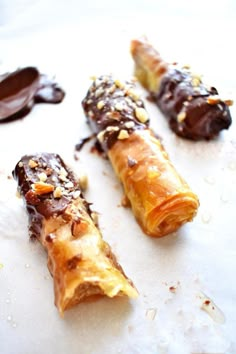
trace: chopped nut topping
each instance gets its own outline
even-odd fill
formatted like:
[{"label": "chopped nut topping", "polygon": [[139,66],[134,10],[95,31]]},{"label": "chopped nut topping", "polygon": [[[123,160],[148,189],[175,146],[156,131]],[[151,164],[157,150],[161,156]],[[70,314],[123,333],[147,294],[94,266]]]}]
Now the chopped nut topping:
[{"label": "chopped nut topping", "polygon": [[29,167],[33,169],[34,168],[38,166],[38,163],[35,161],[31,159],[30,159],[28,163]]},{"label": "chopped nut topping", "polygon": [[91,80],[95,81],[97,78],[97,76],[93,75],[91,77],[90,75],[90,80]]},{"label": "chopped nut topping", "polygon": [[88,178],[86,174],[81,174],[79,177],[79,182],[81,190],[84,191],[88,188]]},{"label": "chopped nut topping", "polygon": [[89,111],[88,114],[89,117],[92,118],[93,118],[94,114],[92,111]]},{"label": "chopped nut topping", "polygon": [[103,90],[100,86],[95,92],[95,97],[98,98],[100,96],[104,93],[104,88]]},{"label": "chopped nut topping", "polygon": [[137,118],[141,123],[146,123],[144,122],[148,121],[148,116],[147,111],[143,108],[142,108],[139,107],[135,109],[135,115]]},{"label": "chopped nut topping", "polygon": [[90,100],[87,100],[87,104],[91,104],[93,102],[92,99],[88,99]]},{"label": "chopped nut topping", "polygon": [[211,96],[207,97],[207,103],[211,105],[214,105],[220,103],[221,100],[219,96],[217,95],[209,95]]},{"label": "chopped nut topping", "polygon": [[180,112],[177,116],[177,121],[180,123],[185,120],[186,116],[186,112]]},{"label": "chopped nut topping", "polygon": [[129,136],[129,134],[126,130],[122,129],[121,129],[118,136],[118,139],[121,140],[127,139]]},{"label": "chopped nut topping", "polygon": [[56,189],[55,189],[53,194],[54,198],[58,198],[57,199],[61,198],[63,193],[62,194],[62,190],[61,187],[56,187]]},{"label": "chopped nut topping", "polygon": [[66,171],[64,167],[61,167],[59,171],[59,174],[62,175],[67,176],[68,174],[68,172]]},{"label": "chopped nut topping", "polygon": [[117,131],[120,129],[116,126],[108,126],[106,129],[106,131],[110,132],[111,131]]},{"label": "chopped nut topping", "polygon": [[105,106],[105,102],[103,101],[99,101],[97,104],[97,108],[100,110]]},{"label": "chopped nut topping", "polygon": [[123,89],[125,87],[124,83],[123,83],[119,80],[114,80],[116,86],[119,88]]},{"label": "chopped nut topping", "polygon": [[76,199],[80,196],[81,192],[78,190],[74,192],[73,193],[73,198]]},{"label": "chopped nut topping", "polygon": [[65,184],[65,188],[70,189],[68,188],[73,188],[74,186],[74,184],[70,181]]},{"label": "chopped nut topping", "polygon": [[224,102],[227,106],[232,106],[234,102],[233,101],[232,99],[225,99]]},{"label": "chopped nut topping", "polygon": [[20,168],[23,167],[23,162],[21,160],[18,164],[18,165]]},{"label": "chopped nut topping", "polygon": [[201,82],[199,79],[200,78],[194,77],[192,80],[192,84],[194,87],[198,87]]},{"label": "chopped nut topping", "polygon": [[122,111],[124,108],[123,104],[118,102],[115,104],[115,109],[118,111]]},{"label": "chopped nut topping", "polygon": [[115,84],[114,86],[113,84],[108,90],[108,94],[111,94],[115,92],[116,88]]},{"label": "chopped nut topping", "polygon": [[38,177],[40,181],[45,182],[47,180],[47,176],[46,173],[43,172],[39,174]]},{"label": "chopped nut topping", "polygon": [[124,124],[126,128],[129,128],[127,129],[132,128],[136,125],[135,124],[133,121],[128,121],[130,122],[127,122]]},{"label": "chopped nut topping", "polygon": [[140,97],[140,96],[136,91],[132,89],[128,89],[126,92],[127,95],[129,96],[135,101],[141,98]]},{"label": "chopped nut topping", "polygon": [[58,178],[63,182],[67,182],[68,180],[66,176],[62,174],[58,175]]},{"label": "chopped nut topping", "polygon": [[40,195],[49,193],[53,191],[54,191],[55,187],[53,185],[43,182],[39,181],[41,182],[37,182],[33,184],[32,183],[32,187],[36,194]]},{"label": "chopped nut topping", "polygon": [[102,131],[98,133],[97,136],[98,141],[101,143],[104,141],[104,137],[105,131]]}]

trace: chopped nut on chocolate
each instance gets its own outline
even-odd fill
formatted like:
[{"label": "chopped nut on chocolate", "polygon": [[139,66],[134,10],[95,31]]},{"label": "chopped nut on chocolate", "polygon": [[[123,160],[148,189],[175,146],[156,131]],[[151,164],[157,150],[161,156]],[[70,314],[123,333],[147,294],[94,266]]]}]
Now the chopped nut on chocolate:
[{"label": "chopped nut on chocolate", "polygon": [[122,111],[124,109],[124,105],[122,103],[118,102],[115,104],[115,109],[118,111]]},{"label": "chopped nut on chocolate", "polygon": [[70,181],[65,184],[65,188],[69,189],[74,187],[74,184]]},{"label": "chopped nut on chocolate", "polygon": [[40,181],[45,182],[47,180],[47,176],[46,173],[42,172],[38,175]]},{"label": "chopped nut on chocolate", "polygon": [[31,161],[30,159],[28,164],[30,168],[34,168],[38,166],[38,163],[35,161],[31,159]]},{"label": "chopped nut on chocolate", "polygon": [[232,106],[234,102],[232,99],[225,99],[224,102],[227,106]]},{"label": "chopped nut on chocolate", "polygon": [[134,90],[130,88],[126,91],[126,94],[130,97],[135,101],[139,100],[140,99],[140,95]]},{"label": "chopped nut on chocolate", "polygon": [[210,95],[207,99],[207,103],[212,105],[220,103],[221,100],[219,96],[217,95]]},{"label": "chopped nut on chocolate", "polygon": [[125,84],[120,81],[121,80],[115,79],[114,82],[117,87],[121,89],[123,89],[125,86]]},{"label": "chopped nut on chocolate", "polygon": [[126,128],[129,128],[127,129],[132,128],[136,125],[135,124],[133,121],[128,121],[130,122],[127,122],[124,124]]},{"label": "chopped nut on chocolate", "polygon": [[144,123],[148,121],[148,115],[147,111],[143,108],[142,108],[139,107],[135,109],[135,114],[137,118],[140,122]]},{"label": "chopped nut on chocolate", "polygon": [[53,191],[54,191],[55,187],[53,185],[43,182],[37,182],[33,184],[32,183],[32,187],[35,192],[37,195],[41,195],[49,193]]},{"label": "chopped nut on chocolate", "polygon": [[100,110],[105,106],[105,102],[103,101],[99,101],[97,104],[97,108]]},{"label": "chopped nut on chocolate", "polygon": [[57,188],[55,189],[53,194],[54,198],[58,199],[62,197],[63,194],[62,189],[62,188],[58,186],[59,187],[55,187]]},{"label": "chopped nut on chocolate", "polygon": [[177,116],[177,121],[180,122],[184,121],[186,117],[186,112],[180,112]]},{"label": "chopped nut on chocolate", "polygon": [[118,139],[121,140],[127,139],[129,137],[129,133],[126,131],[127,130],[121,129],[118,135]]},{"label": "chopped nut on chocolate", "polygon": [[77,199],[81,194],[82,193],[78,190],[76,191],[74,191],[72,197],[73,195],[73,199]]}]

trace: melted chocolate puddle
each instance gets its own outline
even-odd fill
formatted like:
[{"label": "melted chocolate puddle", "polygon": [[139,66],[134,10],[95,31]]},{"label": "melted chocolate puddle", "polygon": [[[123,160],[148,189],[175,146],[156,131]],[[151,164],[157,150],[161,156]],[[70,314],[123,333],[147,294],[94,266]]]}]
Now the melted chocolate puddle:
[{"label": "melted chocolate puddle", "polygon": [[23,118],[28,114],[36,103],[54,103],[52,104],[60,103],[63,99],[65,95],[64,91],[56,82],[39,72],[37,68],[33,67],[28,67],[21,69],[19,69],[12,73],[8,73],[0,76],[0,123],[4,123]]}]

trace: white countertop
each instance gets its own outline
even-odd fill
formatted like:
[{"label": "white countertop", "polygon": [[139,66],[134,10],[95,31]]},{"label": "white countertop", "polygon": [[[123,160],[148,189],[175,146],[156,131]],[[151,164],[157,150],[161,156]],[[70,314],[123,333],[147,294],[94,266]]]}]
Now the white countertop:
[{"label": "white countertop", "polygon": [[[133,73],[133,65],[129,52],[129,39],[146,33],[165,59],[191,64],[225,95],[234,98],[236,92],[235,65],[236,59],[234,46],[236,6],[234,0],[222,2],[200,1],[196,4],[186,1],[123,1],[113,3],[105,0],[97,2],[87,1],[85,6],[78,1],[29,1],[0,1],[0,73],[26,65],[35,65],[43,72],[55,76],[66,92],[65,100],[59,105],[37,105],[28,116],[22,120],[0,125],[0,354],[40,354],[44,352],[52,354],[179,354],[202,353],[229,354],[236,353],[236,289],[235,285],[236,241],[234,226],[236,205],[236,127],[235,120],[229,130],[223,132],[218,139],[210,142],[192,142],[176,137],[170,130],[165,119],[156,107],[146,100],[146,107],[150,114],[152,127],[160,135],[173,163],[199,197],[201,205],[195,220],[181,228],[177,233],[161,239],[153,239],[143,234],[133,217],[131,211],[119,206],[123,194],[122,189],[107,161],[90,153],[88,144],[81,152],[79,162],[73,158],[75,144],[89,132],[81,106],[81,102],[90,84],[89,76],[112,73],[122,78],[129,78]],[[68,311],[62,320],[54,306],[53,283],[46,266],[46,255],[40,244],[29,242],[27,230],[27,217],[22,201],[16,198],[16,182],[7,178],[22,155],[38,151],[56,152],[78,172],[85,171],[89,179],[89,187],[86,196],[100,214],[100,224],[104,238],[112,247],[126,273],[134,282],[139,291],[139,299],[130,301],[123,298],[100,300],[96,302],[81,304]],[[201,309],[201,293],[210,297],[217,307],[216,319]],[[168,290],[172,285],[177,286],[175,294]],[[231,110],[233,121],[235,117],[235,105]]]}]

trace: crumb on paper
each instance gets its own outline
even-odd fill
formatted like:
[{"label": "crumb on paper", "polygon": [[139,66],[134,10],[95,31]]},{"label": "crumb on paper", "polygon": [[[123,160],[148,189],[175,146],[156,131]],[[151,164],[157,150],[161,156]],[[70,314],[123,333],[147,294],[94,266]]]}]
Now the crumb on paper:
[{"label": "crumb on paper", "polygon": [[209,314],[209,315],[215,322],[223,324],[225,321],[225,317],[223,313],[219,307],[207,296],[203,293],[202,292],[198,294],[198,298],[200,299],[200,308]]},{"label": "crumb on paper", "polygon": [[1,270],[4,266],[3,263],[0,263],[0,268]]},{"label": "crumb on paper", "polygon": [[150,308],[146,310],[146,314],[145,315],[147,319],[152,321],[154,320],[156,316],[157,310],[156,308]]},{"label": "crumb on paper", "polygon": [[175,293],[176,293],[177,287],[175,286],[170,286],[169,289],[170,292]]}]

